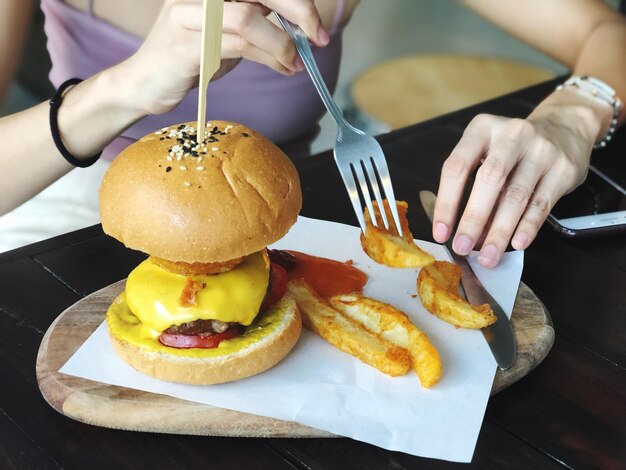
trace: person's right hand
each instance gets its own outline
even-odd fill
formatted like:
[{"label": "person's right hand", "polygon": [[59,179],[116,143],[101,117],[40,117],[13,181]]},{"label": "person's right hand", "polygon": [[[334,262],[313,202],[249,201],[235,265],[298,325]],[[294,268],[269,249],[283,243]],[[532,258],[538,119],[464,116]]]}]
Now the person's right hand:
[{"label": "person's right hand", "polygon": [[[184,98],[190,89],[197,85],[200,61],[202,17],[202,0],[166,0],[159,16],[139,51],[119,66],[130,83],[133,91],[127,90],[128,98],[141,114],[160,114],[170,111]],[[329,37],[323,26],[318,12],[312,0],[247,0],[236,2],[225,2],[222,41],[222,66],[214,78],[218,78],[228,71],[242,58],[262,63],[282,74],[291,75],[304,68],[293,44],[286,32],[271,22],[266,16],[273,9],[292,22],[299,25],[315,45],[322,46],[328,45]]]}]

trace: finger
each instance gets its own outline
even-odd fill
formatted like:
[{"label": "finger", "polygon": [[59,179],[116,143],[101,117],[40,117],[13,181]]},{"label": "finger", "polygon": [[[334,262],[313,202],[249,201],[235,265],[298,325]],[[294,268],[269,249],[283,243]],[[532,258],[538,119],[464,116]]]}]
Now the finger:
[{"label": "finger", "polygon": [[487,221],[495,206],[501,190],[508,178],[511,171],[524,153],[527,139],[527,124],[522,120],[509,120],[497,139],[493,143],[483,163],[477,172],[475,181],[469,199],[462,216],[453,243],[453,248],[455,252],[461,255],[469,254],[486,225]]},{"label": "finger", "polygon": [[263,64],[284,75],[289,76],[293,75],[294,71],[287,68],[282,64],[272,55],[256,47],[248,42],[240,36],[236,34],[224,34],[222,38],[222,59],[237,59],[243,57],[250,60]]},{"label": "finger", "polygon": [[493,211],[492,212],[487,221],[485,228],[482,232],[480,236],[479,236],[475,245],[475,247],[482,247],[488,234],[488,229],[493,221],[495,215]]},{"label": "finger", "polygon": [[[286,32],[268,20],[259,6],[246,3],[225,3],[224,28],[224,33],[239,34],[245,42],[257,48],[274,57],[285,68],[294,72],[302,70],[295,47]],[[232,57],[232,52],[225,51]]]},{"label": "finger", "polygon": [[433,238],[440,243],[444,243],[449,237],[455,222],[460,202],[468,177],[478,164],[487,149],[491,128],[497,117],[488,115],[479,115],[471,121],[457,145],[443,164],[433,217]]},{"label": "finger", "polygon": [[571,189],[570,179],[558,168],[554,168],[543,177],[538,184],[520,221],[516,229],[511,243],[513,247],[518,250],[526,249],[532,243],[541,227],[559,198]]},{"label": "finger", "polygon": [[195,1],[191,3],[174,2],[167,8],[162,9],[171,19],[184,28],[193,31],[202,31],[202,19],[203,15],[202,8],[202,2]]},{"label": "finger", "polygon": [[329,36],[324,28],[319,14],[312,0],[245,0],[248,2],[262,4],[268,8],[277,12],[293,23],[301,27],[309,39],[317,46],[324,46],[328,44],[329,40]]},{"label": "finger", "polygon": [[535,159],[526,156],[516,168],[503,189],[497,202],[493,220],[487,225],[488,229],[477,260],[485,267],[492,268],[498,264],[511,239],[514,232],[529,203],[531,197],[539,181],[544,175],[546,171],[545,166]]}]

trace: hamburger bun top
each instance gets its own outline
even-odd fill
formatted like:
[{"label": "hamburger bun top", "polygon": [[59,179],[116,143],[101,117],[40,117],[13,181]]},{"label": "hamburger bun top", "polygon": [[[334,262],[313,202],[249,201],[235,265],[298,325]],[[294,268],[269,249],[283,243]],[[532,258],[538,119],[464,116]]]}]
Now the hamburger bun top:
[{"label": "hamburger bun top", "polygon": [[226,261],[258,251],[283,237],[295,222],[301,207],[302,197],[297,171],[287,156],[267,138],[243,125],[221,121],[207,123],[207,139],[204,146],[197,147],[194,123],[171,126],[146,136],[124,150],[112,163],[106,173],[100,188],[100,212],[103,230],[129,247],[170,261],[209,263]]}]

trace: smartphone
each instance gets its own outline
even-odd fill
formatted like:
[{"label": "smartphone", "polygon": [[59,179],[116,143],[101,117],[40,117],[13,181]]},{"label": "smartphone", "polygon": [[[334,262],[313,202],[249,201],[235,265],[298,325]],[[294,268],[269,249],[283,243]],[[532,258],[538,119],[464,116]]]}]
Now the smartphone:
[{"label": "smartphone", "polygon": [[586,181],[572,192],[562,197],[556,204],[547,220],[558,232],[566,236],[594,235],[622,231],[626,231],[626,190],[611,178],[593,166],[590,166]]}]

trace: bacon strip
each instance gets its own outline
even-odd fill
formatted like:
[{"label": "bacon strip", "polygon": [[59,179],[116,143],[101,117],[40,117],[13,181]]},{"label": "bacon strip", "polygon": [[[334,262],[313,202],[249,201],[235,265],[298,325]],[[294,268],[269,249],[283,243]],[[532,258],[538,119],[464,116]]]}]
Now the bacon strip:
[{"label": "bacon strip", "polygon": [[196,281],[189,277],[182,291],[180,298],[180,304],[184,307],[190,307],[196,304],[196,294],[202,289],[206,287],[206,283],[201,283]]}]

